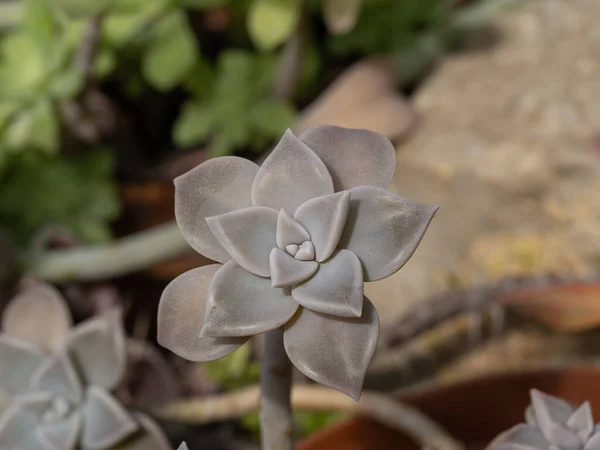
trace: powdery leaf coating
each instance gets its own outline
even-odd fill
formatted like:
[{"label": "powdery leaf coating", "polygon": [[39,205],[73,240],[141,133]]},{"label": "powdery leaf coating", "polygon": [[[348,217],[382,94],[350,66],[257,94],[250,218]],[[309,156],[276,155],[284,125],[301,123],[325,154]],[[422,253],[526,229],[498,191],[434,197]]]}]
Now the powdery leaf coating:
[{"label": "powdery leaf coating", "polygon": [[252,162],[242,158],[234,157],[224,157],[209,160],[176,179],[175,213],[178,224],[186,241],[198,252],[209,258],[224,263],[232,258],[213,235],[205,219],[209,217],[222,214],[246,207],[252,206],[250,196],[253,181],[258,171],[258,166]]},{"label": "powdery leaf coating", "polygon": [[69,353],[86,384],[99,386],[107,390],[113,390],[121,380],[125,370],[126,360],[125,338],[122,323],[122,312],[118,310],[103,315],[85,322],[74,328],[67,341],[66,348]]},{"label": "powdery leaf coating", "polygon": [[272,288],[270,280],[258,277],[246,271],[233,261],[229,261],[215,275],[210,284],[207,300],[206,312],[201,335],[208,336],[228,337],[249,336],[267,331],[283,325],[293,316],[298,307],[288,290],[277,288]]},{"label": "powdery leaf coating", "polygon": [[346,223],[350,204],[350,191],[341,192],[311,199],[302,204],[294,214],[294,218],[305,227],[308,232],[315,247],[316,257],[316,261],[322,262],[328,259],[336,249]]},{"label": "powdery leaf coating", "polygon": [[389,140],[381,134],[367,130],[351,129],[328,125],[323,125],[310,128],[300,135],[300,140],[307,144],[320,158],[326,165],[333,180],[334,186],[336,192],[364,185],[369,185],[387,188],[392,180],[396,165],[395,149]]},{"label": "powdery leaf coating", "polygon": [[44,392],[51,392],[67,399],[75,403],[81,402],[83,394],[83,389],[78,375],[70,359],[66,353],[61,352],[46,359],[42,365],[36,371],[32,377],[32,387],[36,390]]},{"label": "powdery leaf coating", "polygon": [[311,198],[333,193],[333,183],[330,175],[325,165],[321,159],[289,130],[287,130],[279,143],[260,168],[252,186],[252,203],[256,206],[266,206],[279,210],[283,207],[289,214],[293,214],[300,205]]},{"label": "powdery leaf coating", "polygon": [[183,442],[178,448],[177,450],[189,450],[189,448],[185,442]]},{"label": "powdery leaf coating", "polygon": [[276,210],[264,207],[250,207],[206,219],[211,230],[221,244],[241,267],[258,276],[270,277],[269,260],[270,251],[276,246],[276,234],[278,218],[278,214]]},{"label": "powdery leaf coating", "polygon": [[365,373],[374,353],[379,337],[379,318],[373,305],[365,296],[361,318],[339,318],[314,312],[306,308],[301,310],[295,319],[286,325],[284,333],[284,346],[291,361],[303,374],[320,383],[341,391],[358,401],[362,389]]},{"label": "powdery leaf coating", "polygon": [[138,425],[124,408],[112,396],[102,389],[96,386],[91,386],[86,393],[86,403],[83,411],[84,423],[81,441],[84,447],[93,450],[100,450],[109,448],[133,433],[138,429]]},{"label": "powdery leaf coating", "polygon": [[[0,393],[6,397],[13,397],[28,391],[30,387],[30,375],[44,362],[44,354],[38,347],[30,343],[14,337],[5,335],[0,335]],[[20,362],[15,365],[15,361]]]},{"label": "powdery leaf coating", "polygon": [[20,338],[52,351],[56,351],[63,345],[72,325],[72,317],[64,299],[54,287],[43,284],[36,284],[25,289],[9,302],[2,315],[2,331],[6,334]]},{"label": "powdery leaf coating", "polygon": [[59,422],[48,425],[44,425],[38,426],[35,432],[38,439],[50,450],[71,450],[75,449],[77,439],[81,431],[82,423],[81,415],[73,414],[66,419]]},{"label": "powdery leaf coating", "polygon": [[[201,288],[193,287],[192,273],[166,289],[159,311],[159,337],[164,345],[189,359],[217,358],[232,351],[240,343],[233,340],[230,348],[218,347],[213,355],[204,347],[196,353],[198,325],[202,338],[242,338],[286,325],[285,339],[288,355],[294,364],[309,377],[358,398],[366,369],[376,345],[379,332],[379,321],[371,303],[364,300],[364,281],[374,281],[391,275],[407,261],[415,250],[438,207],[418,204],[385,190],[394,172],[395,158],[393,145],[382,135],[368,131],[325,126],[307,130],[299,139],[289,129],[253,177],[251,193],[252,207],[244,206],[212,216],[197,211],[214,195],[229,207],[231,199],[223,199],[220,181],[215,195],[207,181],[214,167],[220,173],[234,174],[241,164],[237,159],[218,159],[218,163],[205,163],[179,179],[177,195],[187,206],[178,210],[178,220],[188,240],[198,247],[204,238],[203,220],[212,234],[207,244],[216,242],[232,257],[220,269],[212,268],[211,279],[199,281]],[[205,311],[194,312],[203,308],[194,303],[196,296],[206,297]],[[240,184],[247,185],[250,171],[242,171]]]},{"label": "powdery leaf coating", "polygon": [[193,361],[208,361],[223,357],[237,349],[247,341],[248,337],[234,338],[222,338],[200,337],[200,331],[204,322],[206,299],[210,282],[221,266],[217,265],[210,265],[188,271],[179,276],[170,283],[164,291],[160,301],[158,313],[158,341],[163,347],[167,348],[183,358]]},{"label": "powdery leaf coating", "polygon": [[419,204],[381,188],[365,186],[350,189],[351,198],[348,218],[338,247],[350,250],[358,256],[363,265],[365,281],[375,281],[388,277],[400,269],[409,259],[415,251],[438,208],[437,206]]},{"label": "powdery leaf coating", "polygon": [[590,404],[586,402],[577,408],[562,400],[548,395],[534,389],[531,393],[531,404],[526,413],[526,424],[520,424],[501,434],[488,446],[486,450],[499,450],[520,449],[527,450],[586,449],[590,450],[600,448],[600,427],[594,425]]},{"label": "powdery leaf coating", "polygon": [[340,250],[328,261],[320,265],[318,270],[312,278],[292,289],[292,297],[303,306],[316,312],[342,317],[360,317],[363,309],[364,285],[360,260],[351,252],[347,250]]},{"label": "powdery leaf coating", "polygon": [[289,245],[300,245],[306,241],[311,239],[311,237],[307,230],[289,214],[283,209],[281,209],[278,216],[276,232],[276,241],[279,248],[283,250]]},{"label": "powdery leaf coating", "polygon": [[151,418],[144,414],[136,413],[133,415],[140,426],[140,430],[136,435],[126,441],[125,445],[119,445],[115,450],[173,450],[167,438],[157,424]]},{"label": "powdery leaf coating", "polygon": [[302,261],[296,259],[286,252],[274,247],[270,256],[271,278],[271,286],[275,288],[279,288],[292,286],[302,282],[314,274],[320,266],[314,261]]},{"label": "powdery leaf coating", "polygon": [[[16,450],[107,450],[117,444],[121,450],[168,450],[170,445],[157,427],[151,432],[142,426],[143,431],[137,432],[140,424],[102,386],[113,389],[119,381],[125,365],[124,332],[121,321],[121,310],[117,310],[87,321],[69,332],[68,336],[54,353],[46,354],[38,346],[6,334],[0,335],[0,387],[7,390],[5,399],[10,402],[0,415],[0,448]],[[144,437],[145,447],[131,447],[128,438]],[[27,293],[31,295],[37,291],[42,299],[51,289],[27,289]],[[12,313],[13,318],[28,309],[19,305]],[[56,304],[64,306],[64,301],[56,291]],[[39,301],[20,296],[32,304]]]}]

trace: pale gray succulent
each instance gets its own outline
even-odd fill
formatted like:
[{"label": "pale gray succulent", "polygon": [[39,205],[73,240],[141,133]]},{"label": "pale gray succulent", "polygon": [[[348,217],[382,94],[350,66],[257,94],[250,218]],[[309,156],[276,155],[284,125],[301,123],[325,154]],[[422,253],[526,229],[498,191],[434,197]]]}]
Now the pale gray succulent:
[{"label": "pale gray succulent", "polygon": [[180,228],[188,243],[201,254],[220,263],[192,270],[179,276],[163,291],[158,314],[158,337],[161,344],[180,356],[193,361],[217,360],[237,349],[253,335],[284,326],[284,347],[292,363],[309,378],[344,392],[356,399],[360,396],[365,372],[374,352],[379,334],[379,320],[375,308],[363,293],[363,282],[380,280],[398,271],[415,251],[438,206],[418,204],[387,190],[395,169],[395,150],[387,138],[375,132],[328,126],[310,128],[298,138],[289,129],[261,167],[248,160],[236,157],[225,157],[209,160],[176,179],[175,213]]},{"label": "pale gray succulent", "polygon": [[125,338],[120,311],[114,311],[72,327],[72,318],[64,300],[53,287],[37,284],[27,288],[7,305],[2,318],[2,332],[0,336],[0,449],[21,450],[102,450],[109,449],[132,450],[166,450],[171,448],[159,427],[148,417],[138,413],[131,413],[110,393],[120,381],[125,370],[126,358]]},{"label": "pale gray succulent", "polygon": [[595,450],[600,450],[600,424],[595,426],[589,402],[584,402],[578,408],[560,399],[548,395],[534,389],[531,393],[531,403],[526,412],[526,423],[520,424],[501,434],[488,446],[487,450],[572,450],[578,449]]},{"label": "pale gray succulent", "polygon": [[178,448],[177,450],[189,450],[189,449],[186,443],[184,441]]}]

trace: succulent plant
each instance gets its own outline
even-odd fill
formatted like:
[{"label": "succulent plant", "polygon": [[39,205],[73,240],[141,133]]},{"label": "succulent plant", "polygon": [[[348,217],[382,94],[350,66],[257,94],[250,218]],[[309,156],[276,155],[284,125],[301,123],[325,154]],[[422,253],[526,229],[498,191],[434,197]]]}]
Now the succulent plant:
[{"label": "succulent plant", "polygon": [[360,396],[365,372],[374,352],[379,334],[379,318],[373,305],[364,295],[363,282],[380,280],[398,271],[414,253],[438,206],[418,204],[387,190],[395,169],[395,150],[387,138],[375,132],[330,126],[318,126],[307,130],[298,138],[289,129],[260,167],[248,160],[236,157],[225,157],[209,160],[176,179],[175,215],[184,237],[195,250],[218,263],[186,272],[171,282],[162,295],[158,317],[158,336],[160,344],[192,362],[218,359],[237,349],[253,335],[284,326],[284,347],[291,362],[309,378],[344,392],[356,399]]},{"label": "succulent plant", "polygon": [[589,402],[585,402],[578,407],[534,389],[531,393],[531,403],[526,412],[526,423],[519,424],[498,436],[487,448],[487,450],[570,450],[582,449],[591,450],[600,450],[600,424],[595,426]]},{"label": "succulent plant", "polygon": [[189,450],[189,449],[186,443],[184,441],[178,448],[177,450]]},{"label": "succulent plant", "polygon": [[96,450],[114,449],[127,450],[166,450],[171,447],[159,428],[148,416],[130,412],[109,392],[116,388],[125,370],[126,358],[125,338],[120,311],[112,311],[72,327],[72,318],[64,300],[52,286],[37,284],[27,287],[8,304],[2,317],[2,332],[0,336],[0,393],[2,405],[0,419],[0,448],[14,450],[73,450],[77,449]]}]

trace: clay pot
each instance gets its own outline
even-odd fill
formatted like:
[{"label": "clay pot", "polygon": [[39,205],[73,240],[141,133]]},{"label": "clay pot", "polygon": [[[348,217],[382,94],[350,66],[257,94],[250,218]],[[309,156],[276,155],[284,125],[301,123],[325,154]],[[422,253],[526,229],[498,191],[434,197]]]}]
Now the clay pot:
[{"label": "clay pot", "polygon": [[[454,437],[464,442],[468,449],[483,449],[499,433],[518,423],[523,422],[525,409],[529,403],[529,389],[534,388],[577,404],[589,399],[598,419],[600,409],[600,369],[580,367],[505,375],[491,376],[401,397],[404,402],[414,405],[444,426]],[[400,433],[367,419],[355,418],[319,432],[302,441],[295,449],[300,450],[399,450],[418,449],[419,447]]]}]

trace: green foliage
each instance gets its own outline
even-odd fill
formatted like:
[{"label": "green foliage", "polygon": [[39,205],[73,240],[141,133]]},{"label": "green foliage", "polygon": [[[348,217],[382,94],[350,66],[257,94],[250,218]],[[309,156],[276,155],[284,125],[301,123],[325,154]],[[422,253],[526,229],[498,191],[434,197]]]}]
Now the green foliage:
[{"label": "green foliage", "polygon": [[251,5],[247,18],[248,24],[248,31],[255,45],[262,51],[270,51],[287,40],[293,33],[300,16],[300,0],[254,0]]},{"label": "green foliage", "polygon": [[118,192],[112,178],[113,163],[111,154],[106,151],[89,152],[84,157],[71,159],[28,153],[26,157],[15,158],[10,170],[5,171],[0,178],[0,224],[17,242],[24,244],[43,227],[50,226],[63,227],[72,231],[86,242],[95,242],[104,241],[110,237],[109,223],[117,218],[119,211]]},{"label": "green foliage", "polygon": [[337,54],[379,54],[394,53],[413,44],[416,38],[425,32],[437,29],[443,26],[448,16],[448,12],[444,2],[437,0],[365,0],[359,21],[351,32],[343,35],[332,37],[329,47]]},{"label": "green foliage", "polygon": [[197,43],[193,34],[182,11],[173,11],[157,26],[151,41],[144,53],[142,61],[143,73],[150,85],[160,90],[167,90],[172,89],[183,82],[188,76],[194,67],[199,55]]},{"label": "green foliage", "polygon": [[[277,61],[271,56],[254,55],[248,52],[230,50],[223,53],[218,62],[215,75],[207,66],[196,71],[204,78],[204,84],[189,85],[196,95],[185,105],[175,125],[174,138],[177,144],[184,147],[193,146],[210,139],[211,156],[221,156],[233,153],[236,149],[247,147],[255,151],[264,150],[270,142],[278,138],[285,129],[292,124],[295,112],[291,103],[270,98]],[[210,85],[210,90],[202,88]]]},{"label": "green foliage", "polygon": [[221,386],[227,390],[235,390],[258,382],[260,375],[260,365],[256,362],[252,361],[252,349],[250,344],[246,343],[236,351],[220,359],[204,363],[203,367],[208,378]]}]

